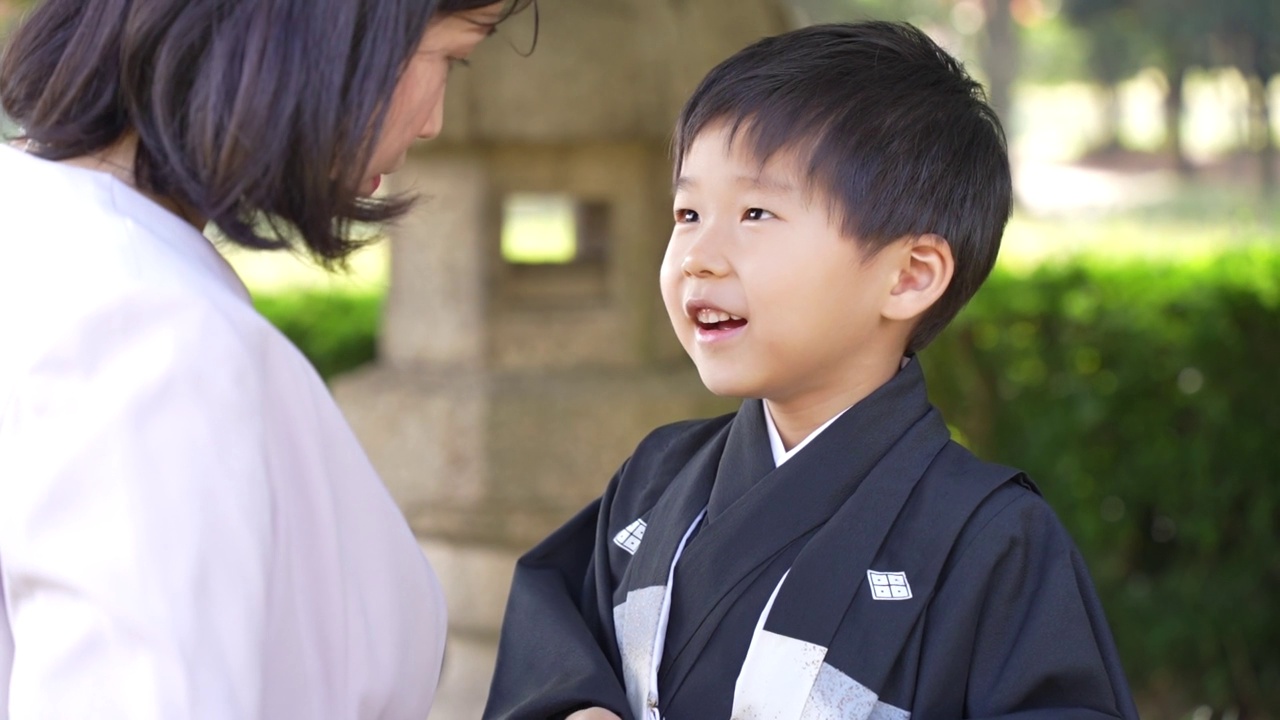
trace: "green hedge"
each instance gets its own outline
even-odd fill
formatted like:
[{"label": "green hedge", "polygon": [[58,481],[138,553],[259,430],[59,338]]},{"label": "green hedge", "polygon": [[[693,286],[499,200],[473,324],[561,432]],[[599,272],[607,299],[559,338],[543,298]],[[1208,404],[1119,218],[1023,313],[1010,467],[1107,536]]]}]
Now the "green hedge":
[{"label": "green hedge", "polygon": [[[1108,265],[1083,262],[1044,267],[1024,275],[1001,269],[943,336],[923,354],[934,397],[963,440],[985,457],[1025,468],[1042,488],[1088,558],[1132,682],[1179,703],[1239,707],[1246,715],[1280,715],[1280,382],[1280,251],[1254,250],[1193,262]],[[328,376],[372,359],[379,307],[377,296],[312,296],[261,298],[260,305]]]},{"label": "green hedge", "polygon": [[255,306],[303,351],[323,377],[327,379],[370,362],[375,358],[377,337],[380,326],[383,297],[380,293],[346,293],[313,291],[255,295]]},{"label": "green hedge", "polygon": [[998,273],[944,336],[924,353],[934,399],[971,445],[983,455],[1027,470],[1049,498],[1089,561],[1133,684],[1190,702],[1242,708],[1244,716],[1280,713],[1280,396],[1280,251],[1240,252],[1191,264],[1074,265],[1042,268],[1026,276]]}]

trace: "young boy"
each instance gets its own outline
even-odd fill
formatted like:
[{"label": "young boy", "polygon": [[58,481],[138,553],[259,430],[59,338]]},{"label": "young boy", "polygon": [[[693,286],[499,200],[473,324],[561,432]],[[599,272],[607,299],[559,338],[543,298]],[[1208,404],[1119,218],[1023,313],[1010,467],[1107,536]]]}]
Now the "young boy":
[{"label": "young boy", "polygon": [[619,717],[677,720],[768,719],[1137,718],[1099,602],[1074,544],[1029,480],[1015,470],[984,463],[953,442],[939,413],[929,405],[916,353],[938,334],[979,287],[992,268],[1011,205],[1011,181],[1003,130],[979,87],[953,58],[910,25],[869,23],[813,27],[758,42],[710,72],[679,119],[676,140],[675,226],[661,273],[662,295],[678,337],[713,393],[748,398],[735,415],[662,427],[643,440],[598,501],[521,559],[514,578],[486,718]]}]

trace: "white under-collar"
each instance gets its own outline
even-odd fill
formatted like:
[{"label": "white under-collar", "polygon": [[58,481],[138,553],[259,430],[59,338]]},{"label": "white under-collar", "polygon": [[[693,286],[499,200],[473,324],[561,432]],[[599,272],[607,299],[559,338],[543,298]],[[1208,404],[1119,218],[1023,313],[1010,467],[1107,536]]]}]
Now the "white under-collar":
[{"label": "white under-collar", "polygon": [[767,401],[762,401],[767,430],[775,466],[779,467],[802,449],[846,412],[850,408],[846,408],[831,418],[811,433],[803,440],[790,450],[786,450],[771,414]]}]

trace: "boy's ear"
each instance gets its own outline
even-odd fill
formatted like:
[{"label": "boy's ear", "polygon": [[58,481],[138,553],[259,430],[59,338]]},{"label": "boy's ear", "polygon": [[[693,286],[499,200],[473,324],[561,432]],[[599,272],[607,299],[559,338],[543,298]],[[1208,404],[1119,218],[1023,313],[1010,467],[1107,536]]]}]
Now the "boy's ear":
[{"label": "boy's ear", "polygon": [[881,313],[886,319],[903,321],[916,319],[928,310],[943,294],[949,285],[954,274],[954,260],[949,243],[938,234],[926,234],[918,237],[906,239],[898,254],[899,259],[896,282],[892,288]]}]

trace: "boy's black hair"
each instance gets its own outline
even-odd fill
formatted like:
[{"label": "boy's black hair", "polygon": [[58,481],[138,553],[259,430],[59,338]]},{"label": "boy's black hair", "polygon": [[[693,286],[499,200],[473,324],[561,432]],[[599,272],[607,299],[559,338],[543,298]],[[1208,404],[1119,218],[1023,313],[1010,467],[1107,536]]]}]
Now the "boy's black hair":
[{"label": "boy's black hair", "polygon": [[709,73],[688,101],[679,118],[675,140],[676,176],[695,138],[710,125],[726,122],[731,138],[744,140],[761,164],[783,149],[799,151],[807,161],[808,183],[830,201],[843,230],[873,254],[898,239],[932,233],[947,239],[955,260],[955,275],[945,293],[921,318],[908,341],[908,353],[922,349],[949,323],[991,272],[1012,206],[1011,176],[1004,132],[980,85],[967,74],[962,65],[921,31],[907,23],[876,22],[818,25],[761,40],[728,59]]},{"label": "boy's black hair", "polygon": [[[20,126],[31,152],[52,161],[82,156],[107,148],[130,131],[138,135],[138,154],[134,170],[139,188],[182,203],[214,223],[233,243],[260,248],[283,248],[295,235],[318,260],[339,261],[361,244],[348,233],[353,222],[384,221],[402,214],[411,204],[406,198],[376,200],[359,197],[359,186],[398,79],[433,17],[492,5],[491,0],[43,0],[11,36],[0,67],[0,104]],[[535,0],[507,0],[507,15]]]}]

